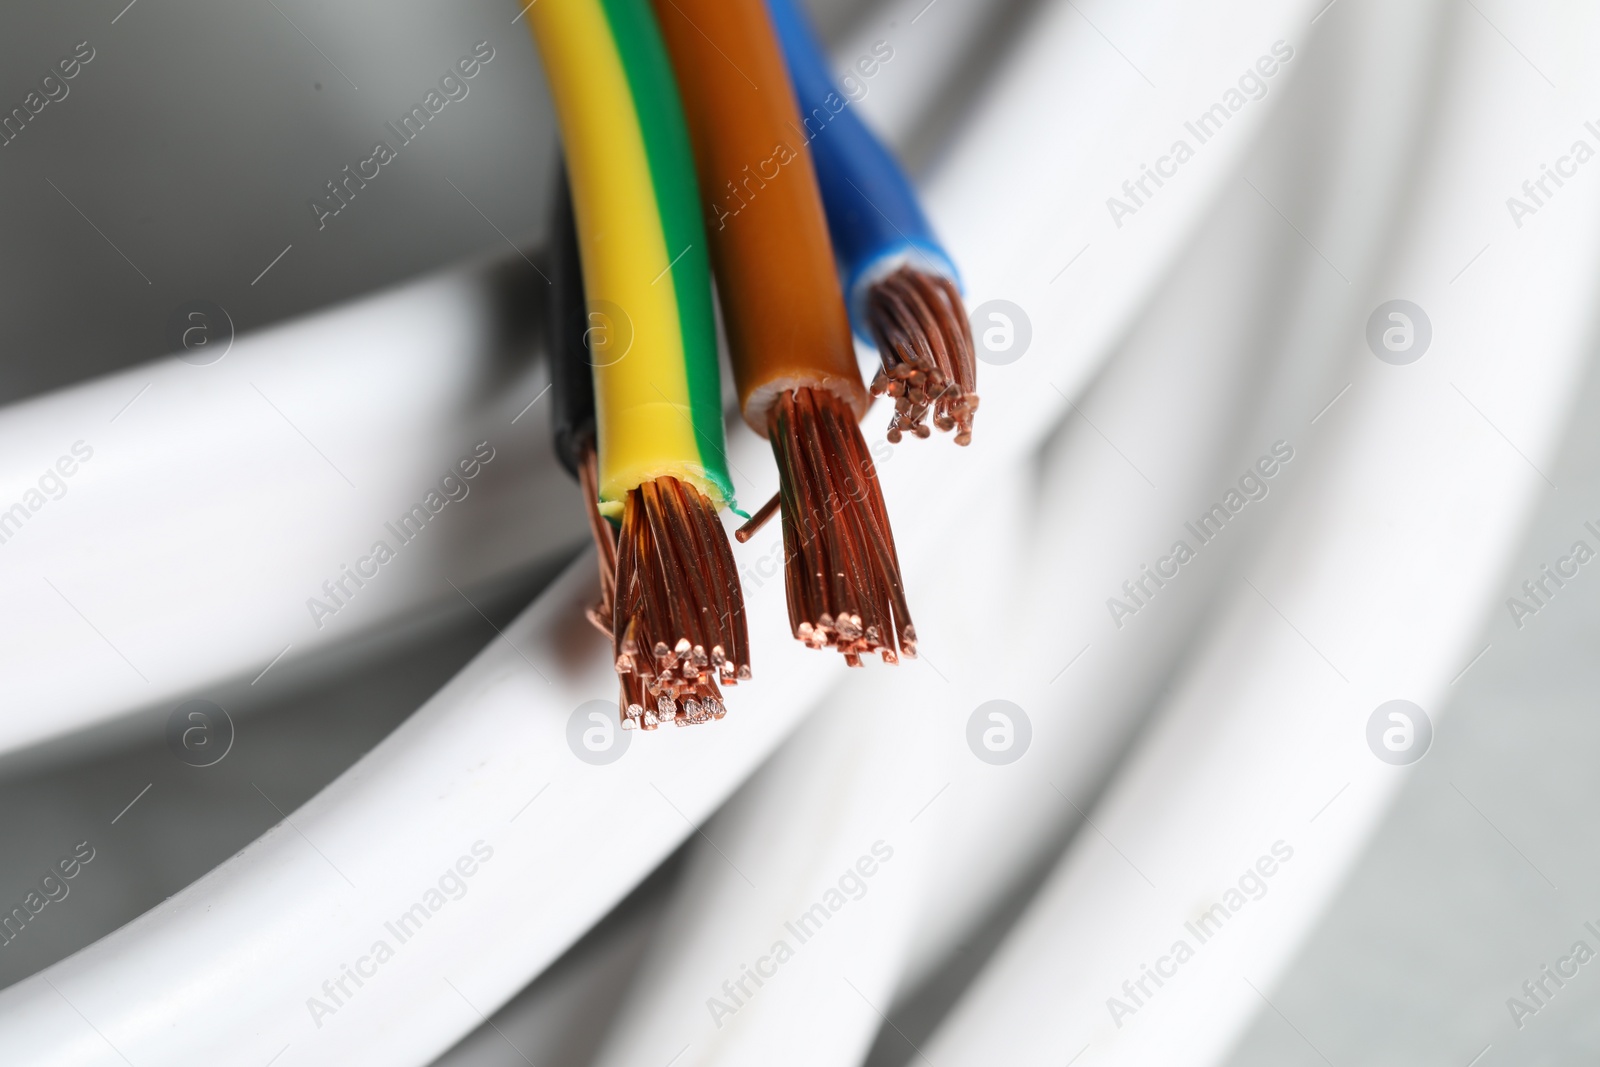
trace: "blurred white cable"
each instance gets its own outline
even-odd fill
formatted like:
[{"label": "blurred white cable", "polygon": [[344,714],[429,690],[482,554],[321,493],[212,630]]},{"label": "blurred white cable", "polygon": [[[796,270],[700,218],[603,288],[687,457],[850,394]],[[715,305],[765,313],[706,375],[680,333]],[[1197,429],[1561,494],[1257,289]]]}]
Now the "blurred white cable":
[{"label": "blurred white cable", "polygon": [[[1158,588],[1140,577],[1184,531],[1280,439],[1303,454],[1315,417],[1344,384],[1342,331],[1368,310],[1365,280],[1384,261],[1424,123],[1433,9],[1415,8],[1407,20],[1363,18],[1361,34],[1323,33],[1281,98],[1263,135],[1214,209],[1196,243],[1095,387],[1046,466],[1062,468],[1045,488],[1034,567],[1036,598],[1020,629],[1025,634],[1063,633],[1058,649],[1020,643],[1012,698],[1040,712],[1033,745],[1040,758],[1030,774],[997,775],[953,805],[916,949],[906,974],[907,993],[955,950],[1021,872],[1041,860],[1039,849],[1074,823],[1112,769],[1111,760],[1167,683],[1176,659],[1204,635],[1216,588],[1268,529],[1300,473],[1292,463],[1265,483],[1266,501],[1181,568],[1181,578]],[[1297,219],[1315,211],[1349,286],[1255,188],[1264,187]],[[1112,623],[1106,601],[1131,579],[1156,592],[1151,609]]]},{"label": "blurred white cable", "polygon": [[[1056,1063],[1205,1065],[1218,1062],[1256,1011],[1270,1011],[1275,980],[1347,872],[1406,771],[1383,760],[1384,741],[1369,742],[1369,720],[1391,699],[1415,702],[1437,727],[1452,685],[1480,652],[1475,639],[1533,505],[1553,488],[1549,466],[1594,338],[1593,294],[1600,281],[1600,195],[1596,175],[1579,175],[1527,226],[1508,220],[1504,199],[1540,161],[1581,135],[1582,119],[1468,15],[1451,42],[1422,163],[1373,302],[1409,298],[1431,319],[1432,348],[1406,367],[1380,361],[1361,335],[1364,316],[1347,324],[1348,394],[1317,425],[1289,511],[1217,620],[1206,648],[1093,817],[1097,833],[1081,835],[992,965],[923,1051],[938,1064]],[[1363,33],[1408,38],[1387,9],[1371,13]],[[1592,96],[1594,72],[1574,63],[1554,75]],[[1409,63],[1415,52],[1396,46],[1387,61]]]},{"label": "blurred white cable", "polygon": [[[719,803],[839,675],[836,668],[795,646],[784,631],[780,581],[748,582],[758,680],[737,693],[729,718],[714,728],[635,738],[627,756],[607,768],[582,764],[565,745],[567,719],[585,701],[613,696],[604,650],[579,618],[591,577],[582,560],[488,650],[383,744],[281,825],[189,889],[82,953],[0,994],[0,1045],[31,1063],[211,1063],[219,1047],[242,1059],[318,1062],[424,1063],[505,1001],[568,945]],[[1000,295],[1030,310],[1033,344],[1024,360],[986,373],[982,444],[952,458],[948,449],[901,450],[881,468],[916,603],[940,598],[939,562],[913,531],[941,520],[948,484],[979,482],[987,472],[1024,462],[1113,346],[1232,171],[1261,112],[1242,112],[1135,221],[1071,269],[1073,233],[1105,232],[1105,196],[1172,137],[1172,109],[1066,6],[1038,19],[1021,54],[1004,69],[935,189],[935,212],[952,246],[961,249],[976,303]],[[1169,27],[1128,27],[1122,50],[1144,61],[1159,55],[1170,82],[1212,95],[1281,35],[1266,4],[1201,18],[1175,43]],[[373,946],[464,857],[475,873],[459,901],[446,897],[421,929],[375,964]],[[772,487],[765,447],[740,431],[730,452],[752,498]],[[310,1000],[343,981],[348,991],[332,1016],[314,1018]],[[740,553],[741,567],[757,575],[774,547],[756,542]],[[342,972],[345,965],[374,969],[358,987]],[[474,860],[472,846],[481,840],[494,859]],[[1014,221],[1030,210],[1039,221],[1025,228]],[[1003,145],[1019,162],[999,168]]]},{"label": "blurred white cable", "polygon": [[[516,260],[468,267],[230,342],[224,320],[208,321],[212,341],[191,357],[227,354],[208,366],[169,357],[0,410],[0,597],[10,608],[0,619],[0,666],[10,702],[28,713],[0,717],[0,755],[78,733],[228,680],[252,676],[410,615],[481,582],[581,542],[581,516],[541,504],[568,491],[550,456],[543,373],[519,347],[530,330],[510,324],[499,292],[518,269],[539,286],[528,266]],[[380,540],[395,554],[381,565],[369,557]]]},{"label": "blurred white cable", "polygon": [[876,5],[834,50],[834,70],[842,90],[871,126],[897,144],[924,120],[935,97],[944,89],[948,77],[966,61],[972,48],[991,30],[995,18],[1017,5],[987,0],[894,0]]}]

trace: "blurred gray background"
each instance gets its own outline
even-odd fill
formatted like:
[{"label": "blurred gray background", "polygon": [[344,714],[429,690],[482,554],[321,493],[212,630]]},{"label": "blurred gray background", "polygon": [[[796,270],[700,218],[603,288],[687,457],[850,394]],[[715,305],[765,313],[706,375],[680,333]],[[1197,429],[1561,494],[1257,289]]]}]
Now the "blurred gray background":
[{"label": "blurred gray background", "polygon": [[[8,204],[0,266],[9,357],[0,371],[0,399],[8,401],[169,351],[164,326],[173,307],[204,297],[225,307],[241,332],[400,281],[502,242],[495,228],[517,240],[538,231],[554,136],[547,98],[523,22],[511,23],[516,7],[492,0],[451,3],[204,3],[186,0],[93,1],[62,4],[12,4],[0,16],[0,99],[9,110],[78,42],[88,41],[96,56],[71,83],[68,97],[47,107],[0,154],[0,193]],[[480,40],[496,49],[464,100],[451,104],[321,231],[307,203],[346,165],[368,157],[386,122],[397,118]],[[252,284],[274,258],[293,245],[271,271]]]}]

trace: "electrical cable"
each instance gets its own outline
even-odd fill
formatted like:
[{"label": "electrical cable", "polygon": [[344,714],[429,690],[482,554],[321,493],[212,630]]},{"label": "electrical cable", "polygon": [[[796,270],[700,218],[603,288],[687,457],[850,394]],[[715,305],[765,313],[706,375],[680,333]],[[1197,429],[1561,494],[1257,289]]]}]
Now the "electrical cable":
[{"label": "electrical cable", "polygon": [[766,0],[796,95],[844,285],[853,329],[864,342],[875,344],[882,362],[871,392],[892,397],[896,406],[887,431],[890,442],[899,442],[903,432],[929,437],[928,416],[940,430],[954,431],[957,445],[969,444],[977,406],[975,350],[954,262],[936,237],[911,184],[896,159],[862,121],[835,83],[826,53],[795,0]]},{"label": "electrical cable", "polygon": [[[734,497],[726,463],[706,242],[696,200],[693,162],[682,109],[659,33],[645,0],[547,0],[526,10],[543,62],[563,136],[585,295],[584,349],[592,371],[595,414],[594,492],[598,513],[620,524],[610,629],[622,688],[621,714],[624,728],[703,722],[726,714],[719,687],[751,676],[743,597],[727,537],[715,513]],[[552,353],[578,350],[568,341]]]},{"label": "electrical cable", "polygon": [[[810,647],[836,647],[852,666],[876,652],[888,663],[915,652],[915,638],[881,489],[858,423],[871,401],[858,367],[820,195],[793,93],[771,21],[761,0],[654,0],[661,29],[683,95],[702,193],[710,205],[707,228],[741,410],[748,425],[770,440],[779,469],[787,596],[792,633]],[[738,535],[744,541],[774,509],[769,503]]]}]

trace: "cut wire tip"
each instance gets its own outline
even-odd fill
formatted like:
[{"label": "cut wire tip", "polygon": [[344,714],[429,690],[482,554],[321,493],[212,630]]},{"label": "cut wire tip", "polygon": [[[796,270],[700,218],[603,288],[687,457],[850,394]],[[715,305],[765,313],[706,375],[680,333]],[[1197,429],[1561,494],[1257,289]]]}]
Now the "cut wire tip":
[{"label": "cut wire tip", "polygon": [[780,471],[787,599],[793,635],[810,648],[836,648],[851,666],[860,666],[863,656],[877,654],[888,664],[916,654],[916,643],[888,517],[872,461],[858,425],[846,404],[831,392],[802,388],[783,393],[772,407],[769,436]]},{"label": "cut wire tip", "polygon": [[746,543],[764,526],[769,522],[779,509],[781,498],[781,494],[776,493],[742,525],[736,529],[734,536],[740,544]]},{"label": "cut wire tip", "polygon": [[579,474],[599,563],[601,600],[585,612],[590,622],[613,640],[615,667],[621,682],[620,712],[623,729],[653,729],[668,722],[683,726],[720,719],[727,713],[717,683],[732,685],[751,678],[742,596],[730,550],[712,504],[693,487],[667,476],[629,492],[620,537],[598,509],[597,463],[592,448],[583,453]]},{"label": "cut wire tip", "polygon": [[722,718],[726,713],[719,685],[731,686],[751,678],[747,632],[741,588],[728,540],[711,501],[691,485],[665,475],[628,492],[616,553],[615,598],[611,613],[614,660],[622,685],[620,708],[624,728],[654,729],[665,724],[689,725]]},{"label": "cut wire tip", "polygon": [[941,431],[954,431],[956,445],[970,444],[974,414],[977,409],[975,349],[960,293],[949,279],[904,265],[872,285],[867,294],[867,319],[883,364],[870,387],[874,395],[891,397],[896,405],[886,434],[890,443],[898,443],[905,431],[923,439],[931,435],[928,419]]}]

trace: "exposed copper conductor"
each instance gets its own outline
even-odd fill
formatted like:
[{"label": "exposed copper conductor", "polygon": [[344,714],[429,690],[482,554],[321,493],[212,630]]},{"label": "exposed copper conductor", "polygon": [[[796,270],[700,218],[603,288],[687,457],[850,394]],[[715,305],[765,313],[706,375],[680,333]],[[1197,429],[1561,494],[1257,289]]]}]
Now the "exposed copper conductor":
[{"label": "exposed copper conductor", "polygon": [[926,439],[931,432],[926,420],[931,410],[933,425],[944,432],[954,430],[957,445],[970,444],[974,414],[978,407],[974,343],[959,292],[951,281],[904,265],[872,285],[867,294],[867,317],[883,363],[870,388],[874,395],[888,395],[896,403],[887,434],[889,442],[898,442],[905,431]]},{"label": "exposed copper conductor", "polygon": [[735,530],[735,539],[742,544],[746,543],[777,514],[781,501],[781,494],[775,493],[764,505],[742,525]]},{"label": "exposed copper conductor", "polygon": [[586,611],[586,615],[590,622],[610,639],[612,633],[617,561],[617,539],[613,526],[601,515],[598,504],[598,463],[594,448],[591,444],[581,452],[578,473],[591,533],[596,549],[601,595],[600,603]]},{"label": "exposed copper conductor", "polygon": [[801,388],[783,393],[772,406],[769,436],[780,471],[787,597],[793,635],[812,648],[836,647],[851,666],[861,666],[861,656],[878,652],[886,663],[897,663],[899,655],[916,656],[916,639],[905,596],[892,534],[875,469],[855,417],[838,397],[829,391]]},{"label": "exposed copper conductor", "polygon": [[686,725],[720,719],[726,712],[719,687],[751,678],[747,631],[740,585],[728,540],[711,501],[691,485],[665,475],[629,491],[617,544],[615,597],[611,619],[616,669],[622,681],[622,727],[652,729],[666,723]]}]

